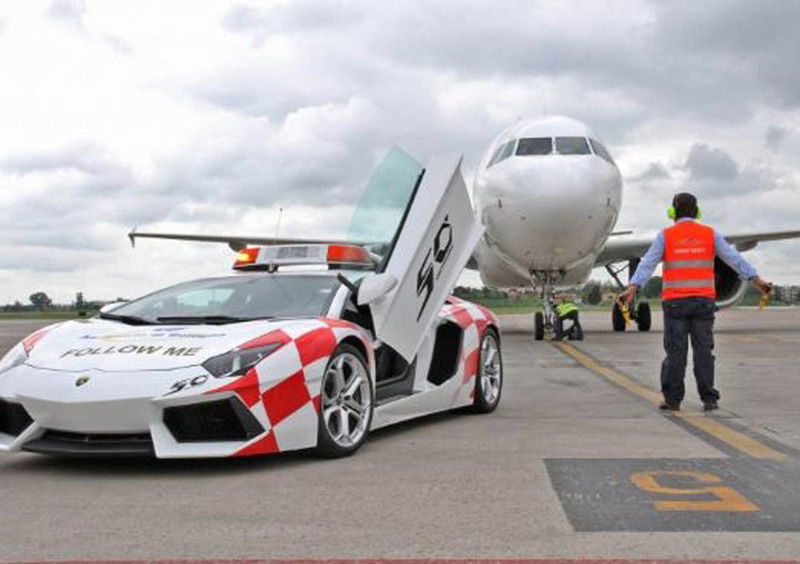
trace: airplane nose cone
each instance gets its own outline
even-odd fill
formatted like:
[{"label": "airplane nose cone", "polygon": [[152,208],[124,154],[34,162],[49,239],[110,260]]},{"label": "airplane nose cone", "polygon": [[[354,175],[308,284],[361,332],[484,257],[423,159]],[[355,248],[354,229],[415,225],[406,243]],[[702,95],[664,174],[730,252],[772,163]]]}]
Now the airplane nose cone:
[{"label": "airplane nose cone", "polygon": [[569,269],[592,253],[596,253],[612,229],[618,213],[621,194],[621,179],[617,170],[595,156],[553,156],[509,159],[508,166],[498,165],[497,169],[483,179],[483,193],[482,208],[487,231],[506,254],[529,270],[560,270]]}]

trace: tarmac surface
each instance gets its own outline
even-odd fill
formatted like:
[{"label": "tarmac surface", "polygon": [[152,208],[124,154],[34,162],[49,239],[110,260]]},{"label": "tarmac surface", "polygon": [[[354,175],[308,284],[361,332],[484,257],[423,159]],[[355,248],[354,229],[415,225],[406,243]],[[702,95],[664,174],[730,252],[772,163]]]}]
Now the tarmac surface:
[{"label": "tarmac surface", "polygon": [[[586,341],[561,344],[533,341],[530,316],[503,317],[504,392],[500,407],[491,415],[443,414],[376,432],[353,458],[321,461],[303,453],[251,459],[208,461],[106,460],[57,459],[25,453],[0,456],[0,560],[132,559],[409,558],[729,559],[800,559],[800,309],[774,309],[762,311],[743,309],[720,312],[717,325],[717,382],[722,395],[720,411],[703,415],[689,372],[684,410],[677,414],[658,411],[658,372],[662,355],[660,314],[655,314],[653,332],[612,333],[609,313],[585,313]],[[0,354],[43,323],[0,321]]]}]

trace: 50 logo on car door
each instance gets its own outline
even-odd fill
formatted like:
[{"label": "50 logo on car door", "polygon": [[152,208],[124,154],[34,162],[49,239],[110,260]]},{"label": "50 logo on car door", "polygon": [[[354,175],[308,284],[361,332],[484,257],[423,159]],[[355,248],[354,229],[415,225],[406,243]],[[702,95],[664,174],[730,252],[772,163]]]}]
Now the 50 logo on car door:
[{"label": "50 logo on car door", "polygon": [[424,259],[418,271],[417,280],[417,295],[421,302],[416,319],[419,320],[427,304],[446,262],[450,256],[453,246],[453,228],[449,221],[449,215],[446,215],[435,235],[428,249]]}]

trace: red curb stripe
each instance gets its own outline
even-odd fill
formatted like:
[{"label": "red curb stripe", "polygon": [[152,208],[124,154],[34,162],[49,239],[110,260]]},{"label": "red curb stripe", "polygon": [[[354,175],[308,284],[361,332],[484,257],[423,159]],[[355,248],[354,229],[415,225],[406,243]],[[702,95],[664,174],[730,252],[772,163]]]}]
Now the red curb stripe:
[{"label": "red curb stripe", "polygon": [[658,559],[473,559],[304,559],[258,560],[251,559],[239,560],[234,559],[216,560],[166,559],[168,560],[36,560],[11,562],[7,564],[191,564],[346,564],[800,564],[800,560],[680,560]]}]

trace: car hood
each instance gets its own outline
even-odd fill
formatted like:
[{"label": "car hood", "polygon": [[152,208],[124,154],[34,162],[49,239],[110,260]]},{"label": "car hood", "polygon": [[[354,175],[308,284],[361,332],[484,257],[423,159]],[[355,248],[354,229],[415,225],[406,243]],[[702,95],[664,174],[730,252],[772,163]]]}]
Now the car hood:
[{"label": "car hood", "polygon": [[53,328],[38,342],[31,352],[27,364],[32,367],[64,371],[100,370],[112,372],[128,372],[142,370],[167,370],[202,364],[207,359],[230,350],[254,338],[291,324],[293,320],[262,320],[221,325],[171,325],[131,326],[113,320],[92,319],[81,321],[69,321]]}]

